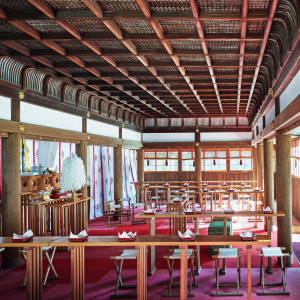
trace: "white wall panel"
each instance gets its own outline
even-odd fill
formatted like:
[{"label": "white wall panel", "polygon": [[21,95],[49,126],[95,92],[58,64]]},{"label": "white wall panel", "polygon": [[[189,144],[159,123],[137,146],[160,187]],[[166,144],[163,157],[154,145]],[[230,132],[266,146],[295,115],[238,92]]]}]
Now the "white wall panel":
[{"label": "white wall panel", "polygon": [[143,142],[194,142],[195,140],[195,133],[144,133],[143,136]]},{"label": "white wall panel", "polygon": [[271,109],[269,111],[265,116],[265,125],[268,126],[275,118],[275,105],[273,105]]},{"label": "white wall panel", "polygon": [[135,141],[141,142],[142,136],[143,135],[139,132],[131,130],[124,128],[122,130],[122,138],[125,139]]},{"label": "white wall panel", "polygon": [[57,128],[68,130],[77,131],[82,132],[82,118],[80,117],[58,111],[51,109],[38,106],[23,102],[21,102],[20,113],[20,118],[21,122]]},{"label": "white wall panel", "polygon": [[87,122],[87,132],[93,134],[101,135],[115,138],[119,138],[119,127],[101,122],[88,119]]},{"label": "white wall panel", "polygon": [[9,98],[4,97],[0,96],[0,119],[11,120],[11,99]]},{"label": "white wall panel", "polygon": [[288,86],[280,96],[280,113],[300,94],[300,83],[299,85],[300,79],[300,71],[298,71],[298,72]]},{"label": "white wall panel", "polygon": [[252,137],[252,133],[250,132],[204,132],[200,133],[200,141],[203,142],[212,142],[217,141],[215,142],[230,141],[251,141]]}]

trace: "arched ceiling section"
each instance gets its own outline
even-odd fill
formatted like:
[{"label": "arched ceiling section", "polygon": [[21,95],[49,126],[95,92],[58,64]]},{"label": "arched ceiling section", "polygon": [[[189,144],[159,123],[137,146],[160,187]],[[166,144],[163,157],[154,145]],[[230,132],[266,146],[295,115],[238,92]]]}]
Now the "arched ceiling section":
[{"label": "arched ceiling section", "polygon": [[[44,74],[47,85],[46,93],[54,99],[58,97],[63,98],[72,105],[104,113],[111,118],[127,117],[128,121],[143,123],[140,118],[194,118],[242,116],[252,120],[259,110],[278,71],[291,47],[299,25],[299,0],[234,0],[230,1],[208,0],[176,0],[172,1],[138,0],[115,1],[111,0],[96,1],[92,0],[73,1],[65,0],[12,0],[0,2],[0,54],[22,63],[37,80]],[[17,64],[10,70],[17,73],[10,75],[10,80],[17,84],[19,71]],[[27,82],[26,85],[41,92],[43,85],[38,85]],[[63,87],[61,83],[69,84]]]}]

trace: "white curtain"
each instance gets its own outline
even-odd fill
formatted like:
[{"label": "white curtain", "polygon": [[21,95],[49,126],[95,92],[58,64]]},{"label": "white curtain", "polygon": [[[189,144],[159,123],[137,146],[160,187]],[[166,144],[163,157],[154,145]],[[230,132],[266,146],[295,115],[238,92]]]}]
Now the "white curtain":
[{"label": "white curtain", "polygon": [[130,198],[131,198],[134,203],[136,202],[136,194],[135,185],[130,183],[137,180],[137,167],[136,150],[123,149],[122,151],[123,171],[123,197]]},{"label": "white curtain", "polygon": [[[58,145],[55,156],[54,161],[52,167],[50,164],[48,167],[58,173],[61,173],[62,165],[64,160],[68,157],[72,155],[72,153],[75,153],[75,144],[71,143],[57,143]],[[50,155],[52,155],[51,150],[49,154]],[[55,147],[49,147],[52,149]]]},{"label": "white curtain", "polygon": [[109,147],[93,146],[89,146],[90,160],[90,194],[91,198],[90,203],[90,219],[98,218],[98,217],[102,216],[104,207],[104,201],[114,200],[114,182],[113,159],[113,148]]}]

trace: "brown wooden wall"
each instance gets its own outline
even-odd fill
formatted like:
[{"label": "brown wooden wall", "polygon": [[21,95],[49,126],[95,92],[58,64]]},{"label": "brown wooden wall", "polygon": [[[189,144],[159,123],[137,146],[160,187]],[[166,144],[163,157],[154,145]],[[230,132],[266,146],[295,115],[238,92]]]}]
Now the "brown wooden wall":
[{"label": "brown wooden wall", "polygon": [[[295,217],[300,221],[300,178],[292,175],[292,212]],[[274,199],[276,199],[276,171],[274,174],[274,182],[275,190]]]},{"label": "brown wooden wall", "polygon": [[[144,179],[145,177],[145,181],[185,181],[183,180],[190,181],[195,181],[195,173],[193,172],[145,172]],[[253,171],[248,172],[244,171],[242,172],[202,172],[202,180],[213,181],[213,180],[220,181],[224,180],[225,181],[236,180],[240,181],[241,180],[253,180]]]},{"label": "brown wooden wall", "polygon": [[297,219],[300,220],[300,178],[298,177],[292,176],[292,212]]}]

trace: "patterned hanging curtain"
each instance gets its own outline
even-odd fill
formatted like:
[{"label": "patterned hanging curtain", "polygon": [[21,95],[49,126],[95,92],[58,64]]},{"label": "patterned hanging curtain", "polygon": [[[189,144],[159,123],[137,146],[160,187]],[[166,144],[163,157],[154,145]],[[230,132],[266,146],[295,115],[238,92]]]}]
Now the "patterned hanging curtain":
[{"label": "patterned hanging curtain", "polygon": [[100,217],[103,215],[104,205],[104,201],[114,200],[114,183],[113,160],[113,148],[109,147],[93,146],[89,146],[90,164],[90,198],[91,196],[90,205],[90,214],[89,218],[92,219]]},{"label": "patterned hanging curtain", "polygon": [[136,150],[123,149],[122,151],[123,169],[123,197],[130,198],[131,198],[134,203],[136,202],[136,194],[135,185],[130,183],[137,180],[137,165],[136,154]]}]

